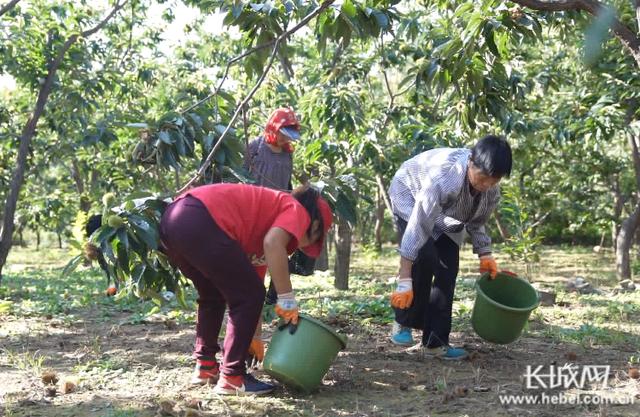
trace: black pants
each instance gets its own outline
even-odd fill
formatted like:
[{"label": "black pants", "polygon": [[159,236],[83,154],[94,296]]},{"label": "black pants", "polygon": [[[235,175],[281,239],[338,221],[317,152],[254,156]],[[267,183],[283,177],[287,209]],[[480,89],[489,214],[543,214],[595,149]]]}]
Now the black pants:
[{"label": "black pants", "polygon": [[[417,258],[412,267],[412,282],[414,294],[412,305],[407,309],[394,309],[396,321],[403,326],[423,330],[422,344],[431,348],[448,344],[451,330],[453,296],[459,267],[459,248],[457,244],[444,234],[434,241],[431,237],[420,250]],[[399,233],[399,242],[401,242],[407,223],[403,220],[396,217]]]}]

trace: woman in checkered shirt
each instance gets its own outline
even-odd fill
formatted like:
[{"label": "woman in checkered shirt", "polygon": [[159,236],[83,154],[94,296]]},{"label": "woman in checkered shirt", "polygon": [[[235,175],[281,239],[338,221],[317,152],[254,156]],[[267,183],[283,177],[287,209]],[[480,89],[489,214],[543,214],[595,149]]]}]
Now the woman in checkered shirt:
[{"label": "woman in checkered shirt", "polygon": [[490,135],[481,139],[471,149],[461,148],[442,148],[426,151],[403,163],[392,180],[389,192],[393,211],[400,236],[400,264],[397,287],[391,297],[391,303],[395,310],[395,320],[391,340],[397,345],[413,345],[411,328],[423,330],[421,345],[426,354],[450,360],[459,360],[467,356],[466,350],[449,346],[449,335],[451,328],[453,295],[459,266],[459,250],[466,230],[470,237],[474,252],[479,256],[480,272],[489,272],[493,278],[497,272],[497,265],[492,255],[491,240],[485,230],[484,226],[498,202],[500,195],[498,184],[502,178],[511,174],[512,156],[510,146],[503,137]]}]

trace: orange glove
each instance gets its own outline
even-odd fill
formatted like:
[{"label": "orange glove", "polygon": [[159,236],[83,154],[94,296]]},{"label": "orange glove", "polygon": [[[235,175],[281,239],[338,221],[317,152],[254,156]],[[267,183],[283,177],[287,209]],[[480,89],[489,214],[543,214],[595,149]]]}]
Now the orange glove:
[{"label": "orange glove", "polygon": [[250,346],[248,350],[248,354],[256,359],[256,360],[260,362],[264,360],[265,353],[264,350],[264,345],[263,341],[259,339],[253,338],[251,342]]},{"label": "orange glove", "polygon": [[406,309],[410,307],[412,303],[413,297],[412,282],[412,278],[399,278],[396,290],[392,293],[390,298],[392,306],[396,308],[402,309]]},{"label": "orange glove", "polygon": [[490,275],[490,279],[494,279],[496,276],[498,271],[496,262],[491,254],[487,254],[489,255],[484,255],[480,257],[480,273],[488,272]]},{"label": "orange glove", "polygon": [[277,315],[284,319],[285,322],[290,323],[297,325],[299,318],[299,309],[293,293],[294,292],[289,292],[291,293],[278,294],[277,302],[274,310]]}]

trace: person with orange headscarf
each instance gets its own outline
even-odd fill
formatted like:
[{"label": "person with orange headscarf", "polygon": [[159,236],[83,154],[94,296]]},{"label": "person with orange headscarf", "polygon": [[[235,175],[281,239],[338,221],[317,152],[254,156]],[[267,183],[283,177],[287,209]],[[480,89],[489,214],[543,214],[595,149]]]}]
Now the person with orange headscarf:
[{"label": "person with orange headscarf", "polygon": [[292,143],[300,138],[300,124],[293,110],[289,108],[279,108],[272,113],[265,127],[263,135],[249,143],[245,160],[244,166],[258,185],[282,191],[292,190],[291,180],[293,169],[293,161],[292,154],[294,150]]}]

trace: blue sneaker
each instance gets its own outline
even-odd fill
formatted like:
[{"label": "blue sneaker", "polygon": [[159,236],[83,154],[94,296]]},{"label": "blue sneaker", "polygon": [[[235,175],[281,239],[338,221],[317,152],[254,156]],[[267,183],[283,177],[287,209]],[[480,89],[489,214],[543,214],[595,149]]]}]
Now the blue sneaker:
[{"label": "blue sneaker", "polygon": [[391,340],[394,344],[401,346],[411,346],[415,343],[412,336],[412,332],[411,328],[402,326],[398,323],[394,321],[392,329]]},{"label": "blue sneaker", "polygon": [[275,385],[263,382],[257,379],[248,373],[244,375],[234,376],[229,376],[222,374],[216,386],[214,387],[213,392],[220,395],[258,395],[270,393],[275,389]]},{"label": "blue sneaker", "polygon": [[424,354],[427,356],[436,357],[444,360],[448,360],[453,361],[462,360],[468,357],[468,352],[464,349],[460,348],[456,348],[448,346],[439,346],[441,347],[430,348],[424,347]]}]

